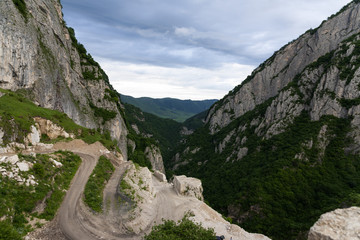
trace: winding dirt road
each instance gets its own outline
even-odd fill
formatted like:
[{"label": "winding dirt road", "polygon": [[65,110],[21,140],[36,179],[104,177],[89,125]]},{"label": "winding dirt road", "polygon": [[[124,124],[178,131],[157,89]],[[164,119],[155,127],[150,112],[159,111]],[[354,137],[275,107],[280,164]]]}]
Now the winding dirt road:
[{"label": "winding dirt road", "polygon": [[58,223],[60,228],[62,232],[68,239],[75,240],[95,240],[100,239],[94,237],[89,234],[89,232],[82,228],[82,224],[79,222],[80,220],[77,216],[77,209],[79,205],[83,191],[89,177],[96,165],[97,159],[93,156],[80,153],[76,153],[82,158],[82,163],[77,172],[74,178],[71,186],[67,193],[65,198],[58,212]]},{"label": "winding dirt road", "polygon": [[[80,140],[75,140],[71,142],[55,144],[51,150],[43,151],[45,153],[53,152],[59,150],[65,150],[73,152],[81,157],[82,162],[77,172],[74,177],[71,185],[55,218],[41,229],[31,234],[25,239],[30,240],[98,240],[102,239],[111,240],[142,240],[144,234],[149,232],[155,223],[159,224],[163,219],[180,220],[186,212],[190,211],[194,213],[194,220],[202,223],[204,227],[214,228],[215,232],[219,235],[225,235],[227,240],[231,237],[235,240],[245,239],[248,240],[268,240],[270,239],[262,235],[248,233],[239,227],[231,224],[223,219],[219,213],[212,209],[203,202],[193,197],[186,197],[178,195],[174,190],[172,184],[161,182],[152,175],[149,180],[153,188],[153,196],[138,205],[139,212],[135,215],[131,216],[134,212],[129,210],[124,203],[119,204],[119,184],[123,176],[125,171],[132,164],[113,155],[99,143],[89,145]],[[88,179],[96,165],[98,158],[104,154],[115,163],[116,168],[104,191],[103,213],[92,213],[82,200],[83,191]],[[142,229],[139,231],[131,231],[132,227]]]}]

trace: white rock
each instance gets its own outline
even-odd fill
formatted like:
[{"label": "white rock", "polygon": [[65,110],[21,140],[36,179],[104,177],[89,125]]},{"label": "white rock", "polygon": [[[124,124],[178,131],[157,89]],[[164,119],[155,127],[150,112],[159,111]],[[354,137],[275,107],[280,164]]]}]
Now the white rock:
[{"label": "white rock", "polygon": [[31,126],[31,133],[28,134],[27,139],[31,144],[35,145],[40,142],[41,133],[39,131],[35,126]]},{"label": "white rock", "polygon": [[6,162],[8,162],[14,165],[15,164],[19,161],[18,155],[14,155],[6,158]]},{"label": "white rock", "polygon": [[30,170],[32,164],[27,162],[19,162],[15,165],[17,165],[20,171],[25,171],[25,172]]},{"label": "white rock", "polygon": [[11,142],[13,143],[8,144],[11,150],[14,152],[18,151],[20,149],[26,149],[26,146],[24,144],[15,142]]},{"label": "white rock", "polygon": [[2,156],[1,158],[0,156],[0,164],[2,162],[6,162],[6,158],[8,158],[6,156]]},{"label": "white rock", "polygon": [[308,236],[308,240],[355,240],[360,239],[360,207],[352,207],[345,209],[338,209],[328,213],[323,214],[317,222],[311,228]]},{"label": "white rock", "polygon": [[70,134],[68,133],[61,127],[49,120],[38,117],[35,117],[34,119],[38,126],[41,134],[45,134],[51,139],[55,139],[59,137],[60,136],[67,138],[71,137],[70,136]]},{"label": "white rock", "polygon": [[174,186],[175,189],[177,193],[181,195],[195,197],[203,201],[203,196],[202,194],[203,190],[201,180],[194,178],[184,176],[186,175],[183,175],[179,176],[175,176],[173,180]]},{"label": "white rock", "polygon": [[2,147],[4,148],[0,148],[0,154],[3,154],[8,152],[8,147]]},{"label": "white rock", "polygon": [[102,154],[109,154],[112,153],[108,150],[107,149],[105,150],[100,149],[99,152]]},{"label": "white rock", "polygon": [[164,174],[161,172],[156,170],[154,173],[154,176],[161,182],[167,182],[167,180],[165,174]]},{"label": "white rock", "polygon": [[26,187],[27,186],[33,185],[32,186],[39,184],[37,182],[31,179],[27,179],[25,183]]},{"label": "white rock", "polygon": [[53,148],[53,144],[50,144],[38,143],[36,146],[37,149],[40,150],[49,150]]},{"label": "white rock", "polygon": [[37,182],[33,180],[29,180],[30,184],[33,185],[38,185],[38,183]]},{"label": "white rock", "polygon": [[242,148],[240,148],[238,153],[237,156],[237,160],[240,160],[247,155],[248,152],[248,148],[246,147]]},{"label": "white rock", "polygon": [[23,181],[23,179],[19,176],[15,176],[14,179],[18,182],[22,183]]},{"label": "white rock", "polygon": [[53,162],[54,166],[58,168],[63,166],[63,164],[59,162],[54,159],[50,158],[49,160]]},{"label": "white rock", "polygon": [[10,177],[8,178],[13,178],[14,176],[15,175],[11,172],[6,172],[6,176]]}]

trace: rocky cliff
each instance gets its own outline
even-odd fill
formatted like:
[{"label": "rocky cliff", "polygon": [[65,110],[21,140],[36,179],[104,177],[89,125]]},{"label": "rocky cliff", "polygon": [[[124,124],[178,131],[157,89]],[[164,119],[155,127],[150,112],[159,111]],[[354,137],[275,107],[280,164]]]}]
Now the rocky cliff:
[{"label": "rocky cliff", "polygon": [[349,195],[354,191],[359,193],[360,160],[358,154],[360,147],[359,133],[360,129],[360,94],[359,90],[360,80],[360,1],[353,1],[320,25],[317,29],[312,29],[282,48],[262,64],[244,81],[210,109],[205,126],[189,136],[179,148],[173,159],[172,166],[176,174],[184,174],[200,178],[203,182],[204,196],[215,208],[233,219],[243,227],[248,230],[264,233],[274,239],[305,239],[306,232],[319,216],[330,208],[349,202]]},{"label": "rocky cliff", "polygon": [[101,68],[86,51],[83,45],[77,42],[73,30],[67,27],[63,19],[60,2],[56,0],[40,0],[16,1],[18,5],[11,0],[2,0],[0,4],[0,28],[1,32],[0,39],[0,88],[20,91],[40,106],[58,110],[65,113],[78,124],[90,128],[99,128],[103,131],[109,131],[112,138],[118,140],[121,151],[126,155],[126,139],[127,131],[120,112],[121,105],[108,81],[107,77]]},{"label": "rocky cliff", "polygon": [[[296,75],[304,71],[305,67],[316,60],[320,57],[338,48],[342,41],[359,32],[359,24],[360,20],[359,11],[360,6],[353,3],[345,7],[337,14],[330,17],[328,21],[324,21],[317,29],[310,30],[297,39],[291,42],[282,48],[266,61],[257,68],[253,72],[245,81],[212,107],[206,121],[208,122],[211,133],[215,133],[220,129],[228,125],[234,119],[244,115],[247,112],[252,110],[258,105],[273,97],[279,96],[280,92],[292,81]],[[353,96],[348,96],[348,98],[353,98]]]},{"label": "rocky cliff", "polygon": [[159,147],[155,146],[156,145],[152,145],[150,146],[145,148],[145,152],[144,152],[146,157],[150,162],[153,170],[157,170],[165,174],[165,170],[163,162],[163,159]]}]

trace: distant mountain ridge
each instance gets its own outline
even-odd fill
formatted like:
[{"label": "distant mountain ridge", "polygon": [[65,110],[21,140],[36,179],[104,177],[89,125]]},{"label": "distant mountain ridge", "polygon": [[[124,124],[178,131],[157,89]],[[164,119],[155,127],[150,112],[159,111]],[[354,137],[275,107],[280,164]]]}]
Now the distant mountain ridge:
[{"label": "distant mountain ridge", "polygon": [[187,119],[199,113],[207,110],[217,101],[216,99],[204,100],[183,100],[172,98],[164,98],[158,99],[147,97],[136,98],[129,96],[121,94],[121,99],[123,102],[131,104],[139,108],[145,112],[151,113],[160,117],[172,119],[179,122],[183,122]]}]

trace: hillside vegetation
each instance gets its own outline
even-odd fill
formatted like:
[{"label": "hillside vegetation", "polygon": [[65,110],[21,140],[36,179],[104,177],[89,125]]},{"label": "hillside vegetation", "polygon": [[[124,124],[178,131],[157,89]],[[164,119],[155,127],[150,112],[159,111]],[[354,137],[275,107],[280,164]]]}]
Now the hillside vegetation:
[{"label": "hillside vegetation", "polygon": [[[145,159],[144,153],[146,146],[150,146],[152,144],[159,146],[164,159],[170,159],[171,153],[175,148],[178,144],[182,138],[180,133],[182,126],[182,124],[170,119],[161,118],[152,114],[141,111],[140,109],[130,104],[124,104],[124,110],[126,123],[129,130],[129,139],[133,140],[136,144],[135,154],[133,154],[131,159],[135,159],[135,162],[143,166],[149,166],[142,163]],[[134,129],[134,128],[138,130],[138,134]],[[140,160],[139,158],[144,159],[144,160]]]},{"label": "hillside vegetation", "polygon": [[[284,47],[257,68],[251,76],[211,108],[208,116],[206,125],[198,129],[179,146],[170,166],[177,175],[184,174],[199,178],[203,181],[205,199],[216,209],[250,232],[260,232],[276,240],[307,239],[307,231],[323,213],[340,208],[359,204],[360,185],[359,128],[359,99],[360,35],[357,28],[348,37],[333,43],[335,47],[314,60],[300,59],[301,63],[309,61],[303,68],[291,68],[291,64],[301,64],[292,60],[300,54],[299,49],[306,48],[315,42],[319,47],[316,51],[320,51],[322,42],[313,41],[330,36],[321,36],[327,28],[336,29],[332,24],[349,23],[348,19],[353,11],[359,11],[358,1],[345,6],[338,14],[332,16],[317,29],[308,32]],[[272,96],[259,85],[265,76],[272,91],[281,84],[285,85]],[[286,66],[277,73],[269,74],[278,65]],[[260,102],[252,107],[256,100]],[[294,76],[289,80],[288,75]],[[248,89],[254,91],[249,94]]]},{"label": "hillside vegetation", "polygon": [[35,124],[34,117],[41,117],[49,120],[61,127],[69,133],[73,133],[75,137],[81,139],[90,144],[99,141],[105,146],[110,149],[117,149],[117,140],[112,140],[108,131],[101,132],[100,130],[88,129],[75,124],[67,115],[58,111],[39,107],[26,98],[29,93],[22,91],[14,92],[7,90],[0,89],[1,96],[0,99],[0,115],[1,119],[0,124],[0,128],[4,131],[3,142],[3,146],[13,141],[23,143],[26,136],[31,132],[30,127]]},{"label": "hillside vegetation", "polygon": [[[51,220],[56,213],[63,199],[72,179],[76,172],[81,162],[80,157],[70,152],[60,152],[62,151],[50,154],[25,155],[18,153],[19,162],[24,162],[30,166],[29,171],[19,171],[16,164],[11,164],[8,162],[0,161],[0,167],[3,173],[7,171],[9,175],[0,174],[0,216],[3,220],[0,223],[0,231],[5,239],[21,239],[27,232],[32,231],[33,227],[29,223],[30,220],[39,219]],[[21,91],[15,92],[0,89],[2,95],[0,98],[0,128],[4,133],[1,146],[5,146],[11,142],[23,143],[26,136],[31,132],[29,128],[35,124],[34,117],[41,117],[50,120],[54,123],[63,128],[69,133],[73,133],[76,138],[82,139],[88,143],[101,142],[109,148],[115,150],[118,142],[111,140],[109,133],[85,128],[74,123],[66,114],[57,111],[39,107],[34,104],[25,97],[26,93]],[[62,137],[50,141],[46,135],[42,135],[40,140],[44,143],[70,140]],[[14,172],[19,172],[19,177],[25,181],[33,181],[32,184],[22,184],[16,179],[12,177]],[[35,210],[41,201],[45,202],[45,208],[40,211]],[[36,227],[41,227],[40,221],[38,221]],[[58,165],[53,164],[56,161]]]},{"label": "hillside vegetation", "polygon": [[215,103],[218,100],[204,100],[200,101],[194,100],[182,100],[171,98],[167,98],[157,99],[145,97],[139,98],[134,98],[130,96],[121,95],[122,102],[126,103],[131,104],[139,108],[144,112],[151,113],[157,116],[164,118],[172,119],[178,122],[183,122],[189,118],[199,113],[209,109],[211,105]]},{"label": "hillside vegetation", "polygon": [[[72,179],[76,172],[81,162],[80,158],[72,153],[62,151],[51,154],[39,154],[35,157],[26,155],[19,154],[19,161],[32,164],[34,166],[28,171],[19,172],[21,179],[32,179],[37,184],[21,184],[13,178],[2,175],[0,175],[0,217],[5,220],[0,221],[0,227],[1,239],[19,239],[28,232],[33,230],[33,226],[29,224],[29,220],[40,219],[52,220],[61,204]],[[0,163],[0,167],[9,171],[14,171],[14,166],[8,163]],[[45,202],[45,208],[37,212],[36,208],[42,200]],[[57,159],[55,160],[63,165],[60,167],[55,167],[52,159]],[[35,220],[37,223],[35,227],[41,227],[40,221]]]}]

